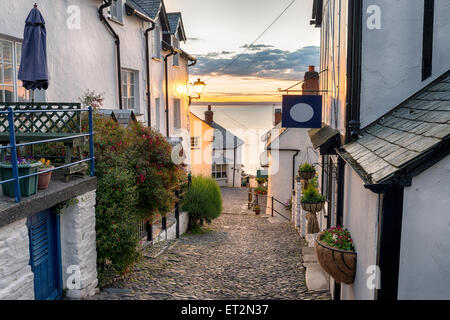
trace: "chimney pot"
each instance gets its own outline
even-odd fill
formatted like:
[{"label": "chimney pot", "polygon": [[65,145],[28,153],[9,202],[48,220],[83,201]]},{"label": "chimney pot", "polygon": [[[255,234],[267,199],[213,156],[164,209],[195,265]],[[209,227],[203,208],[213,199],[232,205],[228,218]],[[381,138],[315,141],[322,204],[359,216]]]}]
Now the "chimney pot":
[{"label": "chimney pot", "polygon": [[212,111],[211,110],[211,105],[208,105],[208,109],[209,110],[205,111],[205,122],[209,124],[211,124],[213,121],[213,116],[214,112]]},{"label": "chimney pot", "polygon": [[309,71],[305,72],[304,81],[302,87],[303,92],[301,93],[304,95],[319,95],[319,87],[320,89],[319,82],[319,73],[315,71],[315,67],[313,66],[309,66]]}]

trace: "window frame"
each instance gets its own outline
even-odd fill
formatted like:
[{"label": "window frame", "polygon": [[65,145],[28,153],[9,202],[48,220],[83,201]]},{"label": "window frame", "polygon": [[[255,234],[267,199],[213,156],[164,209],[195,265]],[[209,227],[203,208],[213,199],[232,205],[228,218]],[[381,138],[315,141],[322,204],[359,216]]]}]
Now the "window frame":
[{"label": "window frame", "polygon": [[[130,69],[122,68],[121,73],[122,71],[122,104],[126,110],[133,110],[137,114],[139,110],[139,71]],[[133,85],[133,96],[129,95],[129,87]],[[129,78],[128,75],[133,75],[133,82],[132,84],[128,82]],[[129,106],[129,101],[132,97],[133,105],[132,109]]]},{"label": "window frame", "polygon": [[161,29],[159,26],[155,26],[155,28],[152,32],[152,59],[160,61],[161,57],[162,44],[161,35]]},{"label": "window frame", "polygon": [[[22,82],[18,79],[18,75],[20,66],[20,58],[18,55],[19,49],[21,54],[22,44],[22,40],[6,37],[0,35],[0,41],[7,42],[11,44],[11,53],[12,79],[12,97],[11,101],[6,101],[4,91],[2,91],[0,99],[1,103],[16,102],[31,102],[32,96],[31,91],[26,89],[22,86]],[[34,90],[35,100],[37,102],[45,102],[45,90]],[[0,79],[4,78],[4,69],[0,69]],[[11,87],[4,82],[0,83],[0,87]],[[23,88],[25,96],[20,96],[19,100],[19,93]],[[4,52],[0,52],[0,56],[1,58]],[[2,60],[2,66],[4,63]]]},{"label": "window frame", "polygon": [[[179,62],[179,53],[173,55],[173,66],[178,67],[179,67],[180,63]],[[180,49],[180,42],[178,38],[174,36],[173,39],[173,47],[177,49]]]},{"label": "window frame", "polygon": [[156,97],[155,100],[155,127],[158,129],[156,130],[160,130],[161,122],[161,101],[160,97]]},{"label": "window frame", "polygon": [[196,150],[200,149],[200,137],[198,136],[192,136],[190,137],[191,139],[191,150]]},{"label": "window frame", "polygon": [[175,98],[172,99],[173,105],[173,129],[176,130],[180,130],[181,128],[181,99]]},{"label": "window frame", "polygon": [[[214,163],[212,166],[212,177],[215,179],[227,179],[227,165],[225,164],[220,164]],[[217,169],[220,168],[220,170]]]},{"label": "window frame", "polygon": [[[109,18],[112,20],[121,24],[123,24],[123,21],[124,5],[122,1],[123,0],[119,0],[115,1],[113,0],[111,5],[109,9]],[[117,16],[113,15],[113,10],[116,9],[117,11]]]}]

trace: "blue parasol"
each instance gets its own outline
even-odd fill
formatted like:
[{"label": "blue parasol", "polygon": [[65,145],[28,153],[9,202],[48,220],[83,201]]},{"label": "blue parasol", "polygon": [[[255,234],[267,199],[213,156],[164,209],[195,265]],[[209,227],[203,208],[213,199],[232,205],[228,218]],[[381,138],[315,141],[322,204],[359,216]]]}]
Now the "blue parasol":
[{"label": "blue parasol", "polygon": [[37,8],[36,3],[26,19],[22,48],[21,60],[18,77],[22,82],[24,87],[29,90],[33,90],[33,97],[35,89],[47,89],[49,84],[48,77],[46,42],[46,35],[45,22],[41,13]]}]

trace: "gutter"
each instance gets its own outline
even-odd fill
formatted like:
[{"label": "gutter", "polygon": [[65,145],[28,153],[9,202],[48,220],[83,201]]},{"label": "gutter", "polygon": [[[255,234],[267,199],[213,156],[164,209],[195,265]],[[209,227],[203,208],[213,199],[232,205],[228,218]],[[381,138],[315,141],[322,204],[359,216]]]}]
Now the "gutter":
[{"label": "gutter", "polygon": [[117,60],[117,66],[118,82],[119,104],[119,109],[123,110],[122,93],[122,84],[121,67],[120,44],[120,39],[118,35],[114,30],[107,20],[103,13],[104,9],[111,6],[113,0],[102,0],[105,2],[99,7],[98,12],[98,14],[100,19],[104,24],[105,26],[112,35],[115,41],[117,56],[116,54]]},{"label": "gutter", "polygon": [[151,31],[155,29],[156,25],[154,21],[150,21],[151,25],[151,27],[145,30],[144,35],[145,35],[146,47],[146,53],[147,73],[147,102],[148,122],[148,127],[151,127],[151,98],[150,67],[150,63],[149,34]]},{"label": "gutter", "polygon": [[347,55],[347,83],[349,84],[347,92],[346,103],[346,123],[345,144],[358,139],[360,128],[360,105],[361,83],[361,64],[362,42],[362,17],[363,13],[362,8],[362,0],[348,0],[348,10],[349,14],[348,21],[348,33],[347,37],[349,41],[349,45]]}]

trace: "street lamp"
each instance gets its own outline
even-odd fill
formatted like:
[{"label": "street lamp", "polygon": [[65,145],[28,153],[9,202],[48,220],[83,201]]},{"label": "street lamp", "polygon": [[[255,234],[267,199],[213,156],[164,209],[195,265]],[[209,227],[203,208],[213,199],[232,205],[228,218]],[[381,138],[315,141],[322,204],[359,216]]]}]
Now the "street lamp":
[{"label": "street lamp", "polygon": [[201,81],[199,77],[195,82],[190,84],[189,103],[190,106],[192,102],[192,99],[200,99],[206,85],[205,82]]}]

